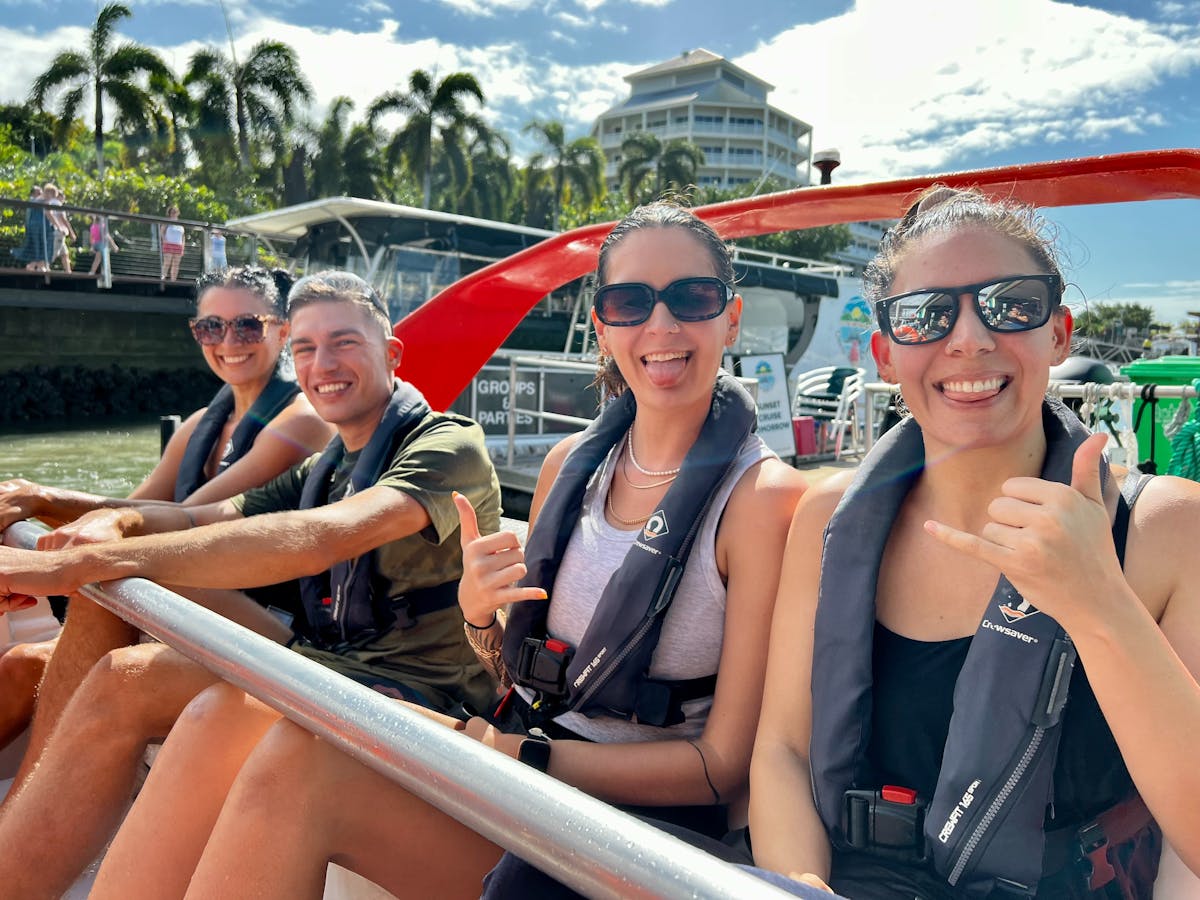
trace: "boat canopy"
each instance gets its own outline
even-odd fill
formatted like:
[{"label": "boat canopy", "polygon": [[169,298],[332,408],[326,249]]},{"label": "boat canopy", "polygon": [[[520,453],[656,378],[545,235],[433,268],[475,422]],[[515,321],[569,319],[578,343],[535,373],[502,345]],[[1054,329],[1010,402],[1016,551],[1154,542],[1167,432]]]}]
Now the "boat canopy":
[{"label": "boat canopy", "polygon": [[438,250],[456,251],[494,258],[502,258],[553,236],[552,231],[379,201],[348,197],[334,197],[299,204],[231,220],[228,226],[250,231],[270,239],[302,241],[314,230],[333,224],[344,226],[353,240],[361,244],[393,246],[416,245]]},{"label": "boat canopy", "polygon": [[790,291],[800,295],[817,295],[835,297],[839,295],[838,280],[834,277],[809,273],[802,270],[789,269],[742,260],[735,260],[735,267],[738,274],[736,287],[763,287],[771,289]]}]

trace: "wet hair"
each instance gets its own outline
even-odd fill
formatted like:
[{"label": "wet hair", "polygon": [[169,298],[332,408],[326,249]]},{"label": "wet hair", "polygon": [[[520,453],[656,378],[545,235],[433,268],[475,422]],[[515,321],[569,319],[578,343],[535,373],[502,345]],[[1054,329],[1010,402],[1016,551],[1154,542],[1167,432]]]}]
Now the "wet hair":
[{"label": "wet hair", "polygon": [[[269,270],[260,266],[251,265],[222,269],[202,275],[196,282],[195,295],[197,308],[205,293],[213,288],[240,289],[260,297],[275,315],[284,317],[287,310],[287,289],[290,284],[290,276],[280,270]],[[282,280],[277,273],[283,274]]]},{"label": "wet hair", "polygon": [[[674,202],[659,200],[636,208],[618,222],[606,237],[599,250],[597,270],[597,288],[608,283],[608,266],[612,251],[630,234],[649,229],[680,228],[691,234],[707,252],[716,277],[729,284],[733,283],[735,276],[730,249],[711,227],[689,210]],[[612,357],[602,354],[598,361],[595,383],[611,396],[620,395],[628,386]]]},{"label": "wet hair", "polygon": [[1014,201],[992,199],[977,188],[957,189],[935,184],[927,189],[899,222],[884,235],[877,255],[864,270],[864,290],[868,300],[875,301],[888,296],[900,265],[908,252],[925,237],[974,228],[992,231],[1009,238],[1024,248],[1035,265],[1063,280],[1053,245],[1051,227],[1034,207]]},{"label": "wet hair", "polygon": [[293,285],[288,298],[287,311],[289,318],[299,309],[317,302],[348,302],[364,310],[372,320],[379,324],[385,337],[392,337],[392,324],[384,302],[376,290],[362,278],[351,273],[335,270],[325,270],[302,278]]}]

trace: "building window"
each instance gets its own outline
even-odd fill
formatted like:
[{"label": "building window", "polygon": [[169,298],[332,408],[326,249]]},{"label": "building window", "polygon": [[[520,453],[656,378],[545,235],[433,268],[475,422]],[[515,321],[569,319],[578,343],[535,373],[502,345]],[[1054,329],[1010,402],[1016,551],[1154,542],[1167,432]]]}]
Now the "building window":
[{"label": "building window", "polygon": [[734,85],[741,90],[745,90],[745,80],[727,71],[723,71],[722,76],[724,80]]}]

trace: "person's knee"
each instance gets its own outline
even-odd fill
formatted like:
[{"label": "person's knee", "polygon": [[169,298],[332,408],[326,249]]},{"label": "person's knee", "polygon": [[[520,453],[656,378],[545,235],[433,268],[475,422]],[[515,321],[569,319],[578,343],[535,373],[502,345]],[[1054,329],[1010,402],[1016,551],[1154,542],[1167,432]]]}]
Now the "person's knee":
[{"label": "person's knee", "polygon": [[108,651],[89,671],[73,704],[76,715],[86,721],[103,721],[112,729],[143,740],[164,736],[188,701],[198,693],[209,679],[201,668],[162,644],[140,644]]},{"label": "person's knee", "polygon": [[197,735],[215,735],[226,741],[246,732],[258,734],[266,727],[266,723],[278,718],[278,714],[233,685],[223,682],[218,682],[201,691],[185,707],[178,720],[176,728]]},{"label": "person's knee", "polygon": [[8,649],[0,658],[0,693],[9,696],[32,696],[41,680],[53,649],[53,644],[49,642],[31,644],[17,644]]},{"label": "person's knee", "polygon": [[235,802],[243,812],[250,813],[267,808],[275,810],[297,803],[309,812],[325,798],[331,799],[329,771],[337,767],[341,754],[302,728],[286,720],[281,720],[271,727],[259,742],[239,775]]}]

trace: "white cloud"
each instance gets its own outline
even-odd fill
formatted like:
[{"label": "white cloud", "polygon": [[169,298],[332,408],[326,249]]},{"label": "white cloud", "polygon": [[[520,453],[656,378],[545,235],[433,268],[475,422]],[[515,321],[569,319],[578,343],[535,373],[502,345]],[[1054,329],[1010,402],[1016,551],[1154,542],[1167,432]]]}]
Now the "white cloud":
[{"label": "white cloud", "polygon": [[591,23],[589,18],[572,13],[565,10],[558,10],[552,14],[556,19],[571,27],[578,28],[582,28],[587,26]]},{"label": "white cloud", "polygon": [[839,146],[843,153],[842,177],[857,180],[945,170],[967,154],[1005,149],[1042,140],[1080,139],[1097,142],[1116,132],[1135,133],[1163,123],[1160,115],[1137,107],[1139,97],[1163,80],[1200,68],[1200,29],[1193,27],[1170,32],[1146,22],[1048,0],[1002,0],[966,5],[953,0],[859,0],[850,12],[818,23],[792,27],[734,62],[777,86],[772,103],[814,125],[815,146]]},{"label": "white cloud", "polygon": [[441,3],[467,15],[474,16],[490,17],[498,13],[505,13],[525,10],[534,4],[537,0],[440,0]]}]

